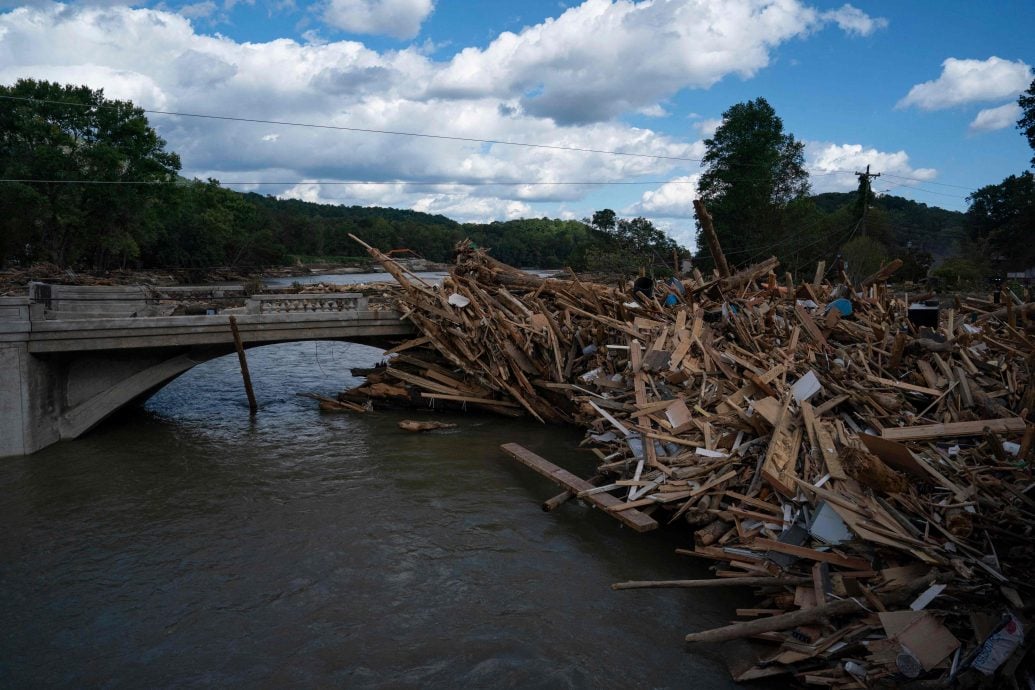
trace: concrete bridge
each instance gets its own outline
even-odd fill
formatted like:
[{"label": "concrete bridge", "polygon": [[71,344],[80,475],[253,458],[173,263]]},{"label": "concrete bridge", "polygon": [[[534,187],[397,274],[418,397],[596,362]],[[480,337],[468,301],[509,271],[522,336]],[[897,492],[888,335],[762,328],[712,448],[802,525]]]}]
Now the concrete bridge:
[{"label": "concrete bridge", "polygon": [[[235,351],[227,312],[235,312],[244,347],[305,340],[341,340],[386,347],[414,334],[412,326],[391,309],[374,310],[364,296],[348,293],[301,295],[259,295],[247,298],[246,307],[201,315],[168,315],[175,305],[164,303],[152,289],[140,286],[120,287],[59,286],[36,283],[30,287],[30,296],[0,298],[0,457],[29,454],[63,439],[74,439],[126,404],[142,399],[197,364]],[[225,288],[208,288],[209,293],[218,293]]]}]

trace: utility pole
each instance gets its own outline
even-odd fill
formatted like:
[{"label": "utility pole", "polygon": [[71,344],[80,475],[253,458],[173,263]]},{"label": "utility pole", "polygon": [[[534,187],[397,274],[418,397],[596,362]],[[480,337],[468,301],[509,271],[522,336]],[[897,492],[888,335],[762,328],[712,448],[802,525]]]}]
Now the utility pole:
[{"label": "utility pole", "polygon": [[866,226],[865,221],[868,209],[869,200],[871,192],[871,186],[870,182],[871,178],[875,178],[880,177],[881,173],[870,173],[870,165],[868,164],[865,172],[855,172],[860,181],[860,185],[859,189],[862,196],[862,216],[860,220],[862,227],[862,235],[865,236],[866,232]]}]

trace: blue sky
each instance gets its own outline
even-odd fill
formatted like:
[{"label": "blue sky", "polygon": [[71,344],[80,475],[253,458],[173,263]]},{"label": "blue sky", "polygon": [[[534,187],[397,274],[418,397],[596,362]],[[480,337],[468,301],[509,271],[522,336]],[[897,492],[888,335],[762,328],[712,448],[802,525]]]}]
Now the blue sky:
[{"label": "blue sky", "polygon": [[[183,159],[185,175],[222,179],[238,188],[321,202],[404,207],[476,221],[531,216],[582,218],[602,207],[650,218],[689,246],[693,223],[690,207],[699,166],[695,160],[726,109],[737,102],[765,96],[806,150],[814,191],[854,190],[853,171],[869,165],[882,175],[874,189],[961,211],[969,192],[1027,169],[1032,152],[1015,126],[1017,96],[1033,80],[1035,3],[1021,0],[997,2],[830,2],[823,0],[619,0],[492,2],[461,0],[230,0],[74,3],[0,1],[0,83],[27,77],[86,84],[149,109],[542,144],[556,148],[535,148],[154,115],[151,121]],[[576,152],[567,148],[625,151],[642,157]]]}]

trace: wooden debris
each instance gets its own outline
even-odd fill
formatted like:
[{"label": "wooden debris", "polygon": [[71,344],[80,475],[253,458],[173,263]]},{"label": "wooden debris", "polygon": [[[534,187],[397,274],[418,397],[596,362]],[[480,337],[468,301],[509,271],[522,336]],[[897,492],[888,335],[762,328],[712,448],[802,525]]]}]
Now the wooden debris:
[{"label": "wooden debris", "polygon": [[327,412],[356,412],[361,413],[369,411],[365,406],[360,405],[346,401],[338,400],[312,393],[297,393],[301,397],[307,397],[318,401],[320,410]]},{"label": "wooden debris", "polygon": [[421,432],[440,429],[445,429],[456,428],[458,424],[452,423],[447,423],[436,421],[427,421],[403,420],[398,423],[398,427],[404,430],[412,432]]},{"label": "wooden debris", "polygon": [[[505,452],[566,490],[543,505],[552,510],[575,496],[639,532],[666,522],[686,531],[690,548],[677,551],[712,563],[718,579],[620,583],[615,588],[752,586],[760,593],[758,605],[740,610],[753,619],[687,637],[691,641],[721,641],[749,635],[775,647],[771,655],[735,674],[739,680],[789,673],[799,681],[844,689],[897,681],[905,668],[936,684],[966,671],[993,628],[976,633],[967,614],[998,622],[1009,611],[1032,606],[1035,530],[1035,483],[1030,466],[1035,447],[1035,345],[1024,330],[1030,304],[1013,308],[1015,325],[985,302],[961,299],[937,329],[917,329],[907,318],[908,305],[883,284],[901,263],[893,262],[867,279],[858,293],[842,273],[830,284],[819,269],[810,283],[785,285],[776,279],[776,259],[719,276],[686,278],[676,304],[579,279],[541,278],[502,264],[466,241],[457,246],[457,262],[441,286],[421,284],[374,249],[368,249],[403,285],[398,307],[421,333],[357,390],[378,401],[444,404],[581,425],[600,463],[592,483],[513,443],[502,446]],[[920,592],[937,583],[932,600],[918,613],[908,607]]]},{"label": "wooden debris", "polygon": [[[517,444],[512,443],[501,446],[502,450],[543,476],[575,493],[594,488],[590,483],[577,477]],[[629,509],[615,514],[618,519],[628,526],[639,532],[649,531],[658,528],[658,523],[654,519],[635,509]],[[605,510],[621,503],[616,498],[606,493],[597,493],[584,496],[586,501]]]}]

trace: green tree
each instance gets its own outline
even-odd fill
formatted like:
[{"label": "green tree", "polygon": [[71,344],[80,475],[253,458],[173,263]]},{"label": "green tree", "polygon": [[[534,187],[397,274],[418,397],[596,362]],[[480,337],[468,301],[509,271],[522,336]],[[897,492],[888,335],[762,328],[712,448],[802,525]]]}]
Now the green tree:
[{"label": "green tree", "polygon": [[[1018,128],[1022,130],[1028,141],[1030,147],[1035,151],[1035,79],[1026,91],[1020,95],[1018,102],[1022,109],[1022,117],[1017,123]],[[1031,161],[1033,167],[1035,167],[1035,155]]]},{"label": "green tree", "polygon": [[619,219],[611,208],[593,213],[592,219],[583,221],[593,228],[599,239],[596,245],[586,251],[586,265],[590,270],[626,274],[637,274],[641,269],[667,274],[671,272],[673,252],[679,257],[689,256],[689,252],[669,237],[646,218]]},{"label": "green tree", "polygon": [[616,213],[611,209],[603,209],[594,213],[589,223],[602,232],[613,232],[616,227]]},{"label": "green tree", "polygon": [[[704,172],[698,185],[699,193],[713,219],[723,249],[732,264],[744,263],[759,252],[776,253],[782,260],[795,251],[780,252],[781,244],[794,236],[803,220],[811,214],[807,198],[810,190],[808,174],[804,167],[804,145],[784,131],[782,121],[764,98],[734,105],[723,114],[723,122],[712,137],[705,140]],[[707,247],[698,224],[698,247]],[[706,267],[711,267],[711,257],[705,252],[701,256]]]},{"label": "green tree", "polygon": [[1035,266],[1035,244],[1032,239],[1035,228],[1035,176],[1029,170],[1019,175],[1010,175],[1001,184],[984,186],[969,196],[970,206],[965,215],[965,223],[971,240],[983,254],[999,262],[1003,269],[1025,269]]},{"label": "green tree", "polygon": [[859,282],[878,270],[888,259],[887,247],[873,238],[867,237],[856,237],[842,246],[841,253],[847,267],[847,271],[854,282]]},{"label": "green tree", "polygon": [[81,264],[102,267],[135,259],[154,219],[151,209],[161,198],[161,192],[149,184],[174,181],[181,164],[177,154],[165,151],[165,142],[149,125],[143,111],[127,101],[105,99],[102,90],[22,78],[13,85],[0,87],[0,177],[25,181],[3,184],[4,196],[21,200],[7,205],[2,227],[18,238],[18,253],[26,260],[46,259],[61,265]]}]

